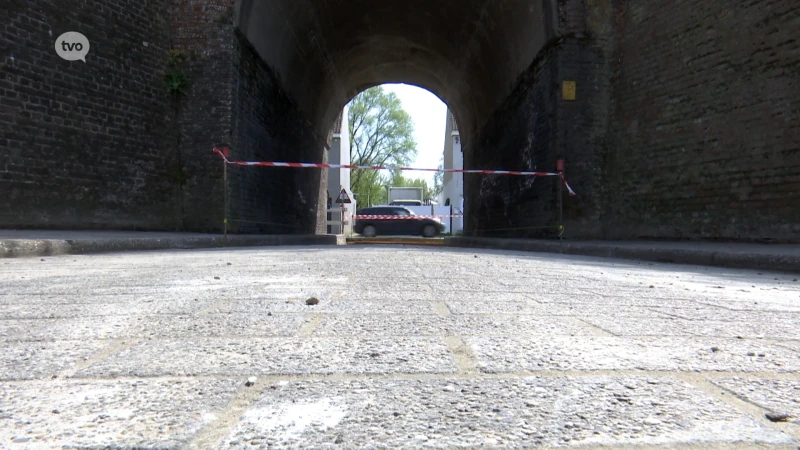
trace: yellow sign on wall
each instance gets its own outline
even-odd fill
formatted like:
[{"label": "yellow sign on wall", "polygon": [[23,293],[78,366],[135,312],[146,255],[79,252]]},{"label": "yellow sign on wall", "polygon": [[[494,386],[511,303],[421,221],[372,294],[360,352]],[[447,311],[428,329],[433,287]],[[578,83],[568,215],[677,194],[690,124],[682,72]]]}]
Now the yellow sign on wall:
[{"label": "yellow sign on wall", "polygon": [[563,81],[562,86],[562,98],[565,100],[569,100],[571,101],[576,99],[576,81]]}]

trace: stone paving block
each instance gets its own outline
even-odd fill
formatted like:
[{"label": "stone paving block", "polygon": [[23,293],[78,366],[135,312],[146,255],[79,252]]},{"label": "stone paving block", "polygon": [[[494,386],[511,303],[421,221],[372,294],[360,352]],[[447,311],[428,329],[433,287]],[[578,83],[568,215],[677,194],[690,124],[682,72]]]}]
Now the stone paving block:
[{"label": "stone paving block", "polygon": [[255,312],[263,314],[270,312],[299,312],[303,313],[316,312],[354,314],[382,313],[415,315],[420,314],[433,314],[433,302],[429,300],[383,299],[377,300],[333,300],[328,297],[319,297],[319,304],[311,306],[306,304],[306,298],[284,300],[270,299],[236,300],[232,301],[229,307],[231,312]]},{"label": "stone paving block", "polygon": [[296,336],[301,327],[307,322],[306,314],[275,314],[271,315],[254,313],[243,314],[235,313],[222,313],[187,316],[174,316],[166,315],[141,317],[137,319],[141,327],[133,337],[168,338],[205,337],[263,336]]},{"label": "stone paving block", "polygon": [[439,301],[467,302],[476,301],[509,302],[529,302],[531,301],[528,295],[524,293],[514,292],[496,292],[478,291],[456,290],[450,290],[448,291],[437,291],[433,298]]},{"label": "stone paving block", "polygon": [[2,351],[0,351],[0,380],[27,380],[41,378],[49,378],[84,361],[92,355],[109,346],[109,342],[78,340],[43,342],[20,341],[16,342],[2,342]]},{"label": "stone paving block", "polygon": [[471,346],[483,372],[506,372],[552,370],[638,370],[661,371],[734,371],[749,372],[768,371],[786,373],[800,370],[800,355],[780,346],[745,340],[716,338],[646,337],[621,337],[553,336],[549,337],[528,336],[519,338],[497,337],[464,337],[464,342]]},{"label": "stone paving block", "polygon": [[[654,298],[664,300],[688,300],[713,299],[715,295],[723,295],[720,293],[707,293],[687,288],[677,288],[668,284],[656,284],[650,283],[648,284],[642,284],[634,287],[628,286],[610,284],[606,286],[592,286],[590,289],[596,294],[609,297],[633,297]],[[653,288],[649,288],[651,284]]]},{"label": "stone paving block", "polygon": [[90,339],[176,338],[194,337],[255,336],[294,336],[306,320],[303,314],[277,314],[270,316],[266,314],[241,314],[223,313],[200,315],[153,315],[131,316],[111,316],[100,318],[79,318],[31,321],[25,321],[31,326],[40,326],[27,332],[15,334],[15,339],[40,340],[54,340],[75,338]]},{"label": "stone paving block", "polygon": [[0,305],[26,305],[41,304],[45,305],[66,304],[106,303],[121,303],[135,300],[133,294],[121,294],[100,296],[96,296],[85,294],[43,295],[37,294],[0,294]]},{"label": "stone paving block", "polygon": [[561,319],[533,316],[461,316],[441,317],[433,315],[417,315],[413,316],[381,314],[373,315],[324,315],[319,326],[312,335],[353,335],[376,336],[390,335],[405,336],[486,335],[506,335],[510,336],[534,334],[545,335],[567,335],[590,334],[587,329]]},{"label": "stone paving block", "polygon": [[498,296],[497,298],[487,297],[487,299],[465,300],[456,300],[446,299],[445,303],[453,314],[532,314],[536,311],[541,311],[544,307],[541,303],[528,299],[509,299],[503,296]]},{"label": "stone paving block", "polygon": [[790,349],[800,353],[800,341],[784,341],[780,342],[777,342],[776,344]]},{"label": "stone paving block", "polygon": [[[493,280],[489,277],[478,277],[476,278],[449,278],[432,280],[428,280],[431,287],[436,291],[450,292],[456,290],[491,292],[513,292],[513,290]],[[523,289],[519,292],[527,292],[529,289]]]},{"label": "stone paving block", "polygon": [[489,314],[494,313],[517,314],[528,314],[546,316],[592,316],[600,314],[614,314],[618,316],[648,318],[667,317],[667,316],[644,307],[581,304],[575,305],[564,303],[541,303],[533,301],[498,301],[493,299],[480,301],[449,301],[445,302],[454,314]]},{"label": "stone paving block", "polygon": [[800,424],[800,380],[773,380],[767,379],[734,377],[732,378],[710,380],[714,384],[731,391],[744,400],[756,404],[769,412],[789,414],[789,421]]},{"label": "stone paving block", "polygon": [[181,448],[204,426],[216,418],[229,402],[241,383],[230,380],[210,380],[60,381],[38,383],[0,383],[0,447],[10,449],[66,448]]},{"label": "stone paving block", "polygon": [[786,323],[800,329],[800,312],[757,310],[733,310],[723,307],[701,305],[693,308],[660,308],[659,310],[666,314],[690,320],[705,321],[742,322],[752,321],[772,323]]},{"label": "stone paving block", "polygon": [[441,297],[443,291],[435,291],[431,289],[423,290],[388,289],[386,287],[379,289],[362,290],[356,289],[332,291],[327,294],[328,300],[385,300],[398,301],[421,300],[435,300]]},{"label": "stone paving block", "polygon": [[651,308],[681,308],[685,309],[698,308],[708,308],[708,305],[689,299],[668,299],[656,297],[640,296],[603,296],[593,293],[588,293],[584,295],[572,295],[568,297],[558,296],[532,295],[528,293],[528,296],[543,303],[566,303],[574,305],[583,305],[588,304],[600,306],[640,307]]},{"label": "stone paving block", "polygon": [[503,379],[372,380],[354,381],[306,381],[282,382],[267,389],[256,403],[242,415],[237,426],[222,442],[222,449],[273,448],[449,448],[488,446],[498,448],[580,446],[584,445],[731,444],[742,441],[787,445],[794,441],[790,436],[766,427],[731,407],[680,381],[639,377],[536,378],[536,377]]},{"label": "stone paving block", "polygon": [[113,339],[129,337],[137,335],[135,331],[138,327],[135,316],[114,315],[101,317],[81,317],[58,319],[33,319],[19,320],[19,322],[29,324],[30,329],[23,334],[17,336],[16,339],[51,341],[77,339],[83,340],[100,339]]},{"label": "stone paving block", "polygon": [[769,322],[758,323],[758,315],[752,315],[747,322],[743,320],[734,322],[687,320],[674,317],[666,318],[655,317],[646,321],[637,321],[631,320],[621,321],[619,316],[598,314],[580,318],[586,322],[593,324],[615,335],[624,336],[697,336],[733,338],[741,337],[752,338],[790,339],[798,336],[800,325],[791,323]]},{"label": "stone paving block", "polygon": [[755,300],[740,300],[718,299],[711,298],[700,300],[706,304],[721,307],[733,310],[744,311],[767,311],[800,313],[800,294],[797,298],[785,299],[762,297]]},{"label": "stone paving block", "polygon": [[3,320],[0,320],[0,340],[10,340],[29,339],[30,334],[45,325],[45,322],[26,320],[18,320],[7,319]]},{"label": "stone paving block", "polygon": [[0,319],[13,318],[11,319],[60,318],[89,317],[102,316],[125,315],[196,313],[206,308],[213,303],[209,300],[200,301],[193,299],[174,299],[161,301],[133,301],[117,303],[42,304],[44,303],[4,305],[0,310]]},{"label": "stone paving block", "polygon": [[285,338],[201,338],[182,340],[156,340],[146,341],[124,350],[77,373],[77,377],[198,375],[228,375],[237,376],[265,374],[408,373],[447,373],[456,371],[456,367],[445,343],[439,338],[378,337],[358,339],[352,338],[316,337],[303,339]]}]

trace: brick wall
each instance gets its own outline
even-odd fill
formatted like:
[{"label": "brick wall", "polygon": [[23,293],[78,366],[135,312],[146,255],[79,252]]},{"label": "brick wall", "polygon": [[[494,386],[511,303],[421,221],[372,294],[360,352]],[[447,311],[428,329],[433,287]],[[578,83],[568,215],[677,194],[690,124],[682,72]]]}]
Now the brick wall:
[{"label": "brick wall", "polygon": [[[224,212],[223,164],[211,150],[214,144],[227,143],[234,149],[233,158],[322,161],[322,141],[273,79],[270,71],[233,29],[234,0],[90,1],[68,2],[37,0],[11,3],[9,23],[1,28],[4,51],[0,120],[2,158],[0,174],[0,227],[102,228],[160,230],[222,231]],[[324,230],[324,216],[318,215],[323,172],[278,169],[230,168],[228,197],[231,217],[253,221],[235,223],[231,231],[277,233],[307,233]],[[92,45],[86,63],[62,61],[54,51],[55,38],[67,30],[85,33]],[[186,76],[185,93],[170,96],[164,78],[169,71]]]},{"label": "brick wall", "polygon": [[[568,182],[580,195],[570,198],[564,193],[563,213],[566,237],[600,237],[602,202],[602,163],[607,141],[610,94],[611,59],[614,44],[613,9],[610,0],[561,0],[556,3],[558,23],[553,25],[553,36],[539,53],[529,69],[521,76],[516,89],[474,138],[465,154],[468,159],[467,167],[555,171],[557,158],[565,159]],[[558,209],[559,182],[554,178],[526,178],[503,176],[466,175],[468,233],[490,236],[535,237],[555,236],[557,230],[553,226],[559,224]],[[577,95],[574,101],[562,100],[561,83],[565,80],[576,81]]]},{"label": "brick wall", "polygon": [[[464,152],[465,168],[475,168],[517,170],[549,170],[555,163],[556,98],[554,92],[557,57],[556,49],[552,47],[543,51],[532,65],[522,76],[516,89],[477,134],[464,141],[466,145]],[[529,237],[552,235],[553,229],[539,228],[556,224],[556,185],[553,179],[495,175],[464,174],[465,200],[465,235],[474,235],[504,237],[508,236]]]},{"label": "brick wall", "polygon": [[[235,84],[232,122],[233,160],[323,162],[324,143],[296,107],[284,93],[272,72],[243,37],[237,35],[235,51],[236,69],[233,78]],[[322,223],[318,223],[318,208],[322,205],[321,198],[326,186],[321,169],[301,169],[270,167],[234,167],[229,167],[230,193],[230,214],[234,231],[285,234],[314,233],[321,230]]]},{"label": "brick wall", "polygon": [[614,238],[646,238],[763,239],[786,240],[800,237],[800,52],[797,44],[800,16],[797,0],[766,0],[757,2],[688,0],[652,0],[644,1],[625,1],[623,36],[617,52],[620,58],[615,89],[614,144],[608,156],[605,179],[608,185],[604,211],[605,235]]},{"label": "brick wall", "polygon": [[[179,183],[170,168],[175,166],[175,154],[164,150],[175,147],[169,130],[168,102],[163,81],[169,37],[168,6],[166,0],[134,1],[119,2],[108,0],[31,0],[3,2],[8,15],[0,29],[0,40],[3,44],[0,85],[0,227],[113,228],[172,229],[180,226],[178,205]],[[60,60],[54,49],[56,37],[67,31],[79,31],[88,37],[91,47],[85,63]]]}]

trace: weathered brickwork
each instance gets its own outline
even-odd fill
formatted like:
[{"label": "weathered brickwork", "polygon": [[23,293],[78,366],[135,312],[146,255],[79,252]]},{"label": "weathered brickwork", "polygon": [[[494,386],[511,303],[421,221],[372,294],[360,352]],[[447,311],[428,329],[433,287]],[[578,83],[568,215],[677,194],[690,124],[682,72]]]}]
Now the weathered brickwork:
[{"label": "weathered brickwork", "polygon": [[[222,231],[224,214],[223,163],[210,149],[216,143],[228,143],[234,150],[233,158],[254,159],[322,160],[323,143],[270,76],[270,71],[234,31],[233,16],[235,0],[179,0],[114,2],[110,1],[61,2],[40,0],[12,4],[10,22],[1,29],[3,42],[10,46],[3,60],[1,139],[4,158],[0,167],[1,225],[7,227],[105,228],[155,230]],[[232,232],[312,233],[322,227],[317,215],[321,170],[315,174],[251,168],[230,169],[228,199],[231,217],[249,221],[231,223]],[[65,31],[81,31],[92,44],[86,63],[62,61],[54,51],[54,39]],[[186,83],[181,94],[168,93],[165,76],[169,71],[186,77]]]},{"label": "weathered brickwork", "polygon": [[[237,65],[233,80],[235,85],[233,109],[233,159],[253,161],[288,161],[323,162],[324,143],[296,107],[281,91],[281,87],[263,61],[242,37],[237,36],[235,55]],[[230,215],[234,232],[253,232],[283,234],[312,233],[317,232],[322,176],[322,169],[299,169],[271,167],[234,167],[229,167],[230,193]]]},{"label": "weathered brickwork", "polygon": [[[515,91],[478,134],[465,140],[465,167],[512,170],[551,170],[555,164],[555,154],[556,98],[554,93],[556,54],[555,47],[543,52],[522,78]],[[497,175],[465,174],[465,233],[472,235],[493,236],[541,236],[555,233],[553,229],[545,228],[556,223],[556,202],[557,185],[554,179],[544,178],[516,177]]]},{"label": "weathered brickwork", "polygon": [[[564,192],[563,221],[559,222],[558,212],[559,184],[555,178],[521,178],[502,176],[470,176],[467,186],[467,233],[494,236],[539,237],[554,236],[557,232],[553,225],[565,224],[564,236],[601,237],[600,217],[602,208],[602,162],[608,139],[609,89],[614,38],[614,28],[611,21],[613,12],[610,0],[592,0],[587,10],[582,0],[558,1],[558,22],[553,28],[557,33],[541,51],[532,65],[520,79],[515,91],[477,135],[465,153],[468,167],[555,171],[557,159],[565,159],[567,177],[571,186],[581,194],[577,197],[568,197]],[[566,80],[576,82],[577,94],[575,101],[561,98],[561,83]]]},{"label": "weathered brickwork", "polygon": [[185,75],[187,82],[185,93],[171,100],[170,109],[177,122],[171,130],[176,137],[176,146],[171,150],[180,155],[178,172],[183,180],[180,205],[183,229],[196,231],[219,231],[223,230],[224,206],[223,163],[219,157],[211,152],[214,144],[225,143],[231,145],[231,127],[234,89],[232,79],[234,73],[236,38],[232,23],[232,16],[235,0],[170,0],[171,49],[179,60],[172,69]]},{"label": "weathered brickwork", "polygon": [[[324,146],[303,116],[286,96],[268,68],[244,38],[234,30],[233,17],[236,0],[173,0],[171,9],[173,50],[179,51],[186,60],[177,67],[186,74],[188,81],[186,94],[173,102],[179,122],[177,132],[185,183],[182,198],[184,229],[200,231],[222,231],[225,214],[224,165],[219,157],[211,152],[212,145],[225,143],[231,148],[230,158],[234,160],[296,160],[321,161]],[[229,166],[227,175],[228,231],[235,233],[273,233],[278,234],[313,233],[320,228],[317,211],[321,174],[304,173],[289,169]]]},{"label": "weathered brickwork", "polygon": [[[164,0],[126,1],[123,9],[119,2],[110,0],[31,0],[4,2],[3,11],[9,12],[0,29],[3,48],[0,74],[0,225],[7,227],[112,228],[173,229],[181,227],[178,206],[179,184],[169,168],[175,165],[174,145],[169,128],[169,108],[163,79],[169,42],[168,2]],[[92,47],[84,63],[64,61],[54,51],[56,37],[67,31],[78,31],[86,35]]]},{"label": "weathered brickwork", "polygon": [[605,179],[608,187],[603,221],[607,238],[673,238],[797,240],[800,235],[800,48],[798,44],[800,9],[796,0],[767,0],[755,2],[687,0],[624,1],[625,7],[613,125],[615,139],[608,156]]}]

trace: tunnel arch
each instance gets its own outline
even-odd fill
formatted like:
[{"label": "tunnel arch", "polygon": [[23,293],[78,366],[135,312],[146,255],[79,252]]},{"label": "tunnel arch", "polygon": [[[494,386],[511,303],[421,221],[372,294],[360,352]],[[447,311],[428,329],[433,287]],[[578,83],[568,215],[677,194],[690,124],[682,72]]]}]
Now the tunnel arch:
[{"label": "tunnel arch", "polygon": [[[368,84],[355,90],[355,93],[348,97],[346,101],[342,103],[338,100],[330,102],[333,113],[333,119],[329,119],[327,113],[322,123],[324,130],[330,130],[331,126],[336,125],[338,115],[342,113],[343,109],[350,104],[357,95],[371,88],[381,86],[385,88],[388,85],[405,85],[422,90],[435,97],[444,104],[446,110],[454,115],[456,123],[460,124],[458,112],[454,110],[450,103],[443,98],[434,91],[427,87],[400,81],[389,81],[385,82]],[[437,148],[436,151],[442,150]]]},{"label": "tunnel arch", "polygon": [[454,111],[465,139],[469,139],[489,118],[515,87],[519,77],[529,66],[539,51],[552,36],[555,23],[554,0],[453,0],[432,2],[428,0],[385,0],[379,3],[368,0],[237,0],[234,16],[235,25],[273,72],[289,96],[321,135],[334,121],[341,108],[360,91],[372,86],[389,83],[403,83],[421,87],[435,94]]}]

